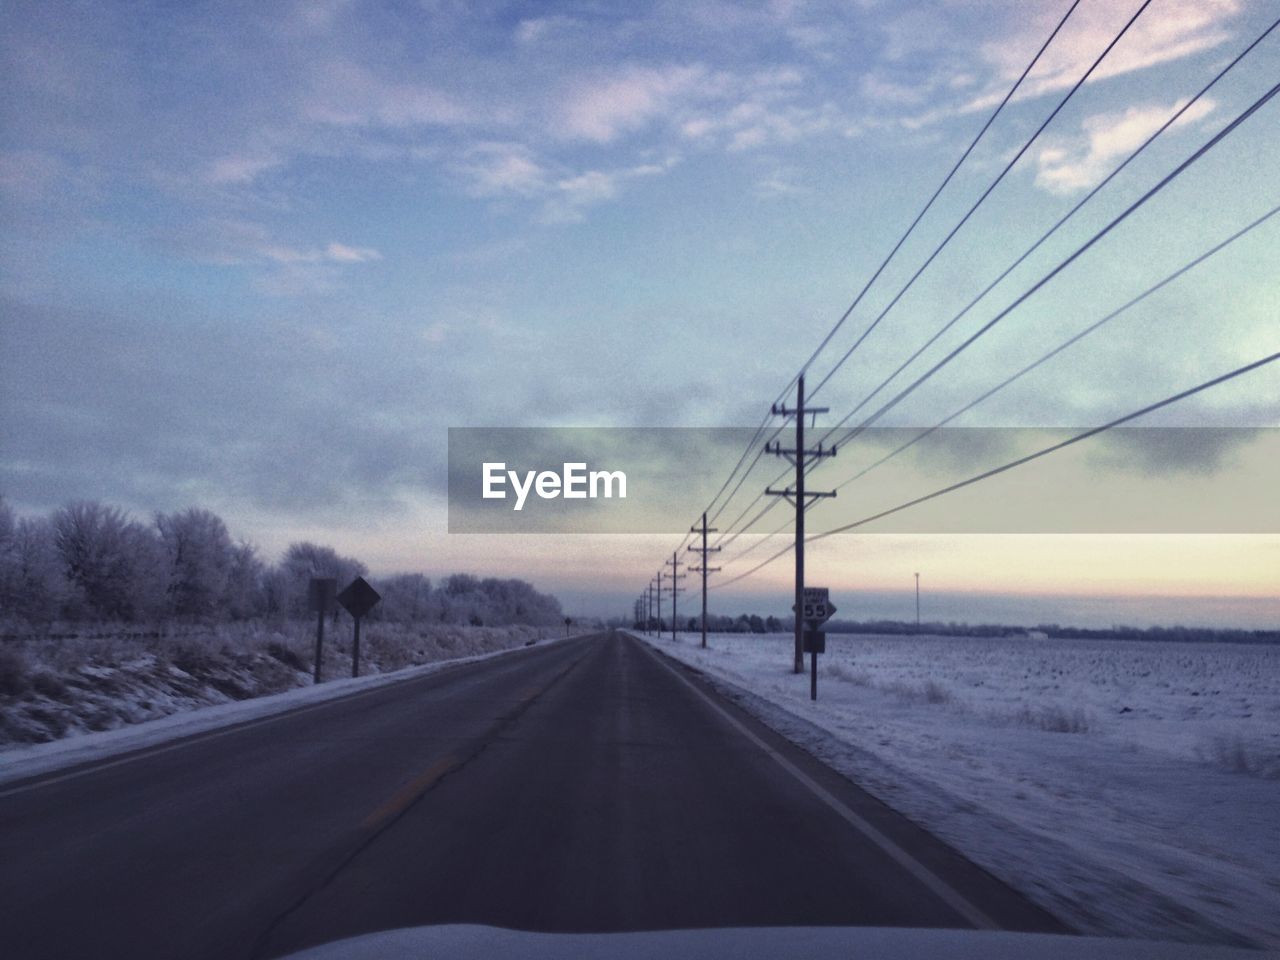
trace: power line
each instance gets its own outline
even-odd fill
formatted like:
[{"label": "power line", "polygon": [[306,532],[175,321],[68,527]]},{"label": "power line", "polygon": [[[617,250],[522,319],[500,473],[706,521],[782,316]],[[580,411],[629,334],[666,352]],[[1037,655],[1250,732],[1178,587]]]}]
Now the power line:
[{"label": "power line", "polygon": [[[774,403],[781,402],[790,390],[841,328],[907,240],[1015,94],[1041,57],[1074,12],[1081,0],[1074,0],[972,140],[901,236],[857,294],[851,304],[838,319],[801,368],[781,390]],[[770,418],[766,415],[756,430],[739,460],[707,507],[708,513],[742,465]],[[732,493],[710,517],[713,522],[732,499],[746,478],[745,473]],[[758,455],[747,472],[754,468],[759,459]],[[769,440],[776,438],[779,430]]]},{"label": "power line", "polygon": [[[1280,352],[1276,352],[1098,426],[1081,432],[1067,439],[973,476],[856,521],[807,537],[807,542],[813,542],[860,527],[1006,472],[1099,434],[1270,364],[1280,359]],[[792,549],[794,545],[788,544],[785,548],[745,572],[717,585],[723,587],[747,577],[776,560]]]},{"label": "power line", "polygon": [[1192,154],[1056,266],[995,316],[918,378],[845,435],[838,443],[843,444],[859,434],[999,323],[1010,313],[1053,279],[1188,168],[1200,159],[1275,96],[1280,90],[1280,83],[1277,83]]},{"label": "power line", "polygon": [[1183,116],[1197,102],[1280,24],[1279,18],[1269,26],[1192,97],[1188,100],[1139,146],[1060,218],[1050,228],[1007,267],[962,309],[928,339],[873,390],[851,411],[824,435],[824,440],[854,415],[949,330],[1054,234],[1086,204],[1103,189],[1152,143]]},{"label": "power line", "polygon": [[814,397],[851,356],[943,250],[1065,106],[1147,8],[1153,0],[1145,0],[1139,8],[1064,96],[1029,138],[927,258],[818,384],[813,391]]},{"label": "power line", "polygon": [[821,539],[862,526],[1008,471],[1116,427],[1276,361],[1280,358],[1279,351],[1125,415],[992,469],[875,514],[812,536],[811,541]]},{"label": "power line", "polygon": [[[882,416],[889,410],[912,392],[927,380],[935,373],[952,360],[972,344],[980,337],[985,334],[994,326],[1002,320],[1013,310],[1035,293],[1042,287],[1068,266],[1093,245],[1118,225],[1137,209],[1144,204],[1159,191],[1170,183],[1172,179],[1177,177],[1193,164],[1220,142],[1237,127],[1256,112],[1259,109],[1275,96],[1277,91],[1280,91],[1280,83],[1270,89],[1255,101],[1246,109],[1227,125],[1218,132],[1206,143],[1202,146],[1174,169],[1157,183],[1156,186],[1150,189],[1141,197],[1131,205],[1113,219],[1109,223],[1090,238],[1070,255],[1052,270],[1026,291],[1016,300],[999,313],[990,321],[976,332],[968,339],[967,339],[952,351],[937,364],[933,366],[931,370],[925,371],[923,375],[907,388],[903,390],[891,401],[883,405],[881,408],[866,419],[839,440],[837,445],[845,444],[857,436]],[[822,436],[823,443],[834,434],[857,412],[865,405],[869,399],[873,397],[902,370],[906,365],[902,365],[885,380],[864,399],[852,410],[848,413]],[[1231,66],[1239,62],[1240,59],[1260,43],[1276,26],[1280,26],[1280,19],[1273,23],[1264,31],[1243,51],[1225,68],[1200,92],[1198,93],[1197,97],[1202,96],[1204,92],[1221,78]],[[1123,169],[1125,164],[1128,164],[1130,160],[1146,147],[1159,133],[1175,122],[1178,117],[1184,111],[1179,111],[1166,122],[1156,134],[1152,134],[1152,137],[1145,143],[1127,159],[1110,175],[1107,178],[1108,181]],[[953,324],[971,307],[992,288],[988,287],[987,291],[983,291],[970,305],[965,307],[965,310],[955,317],[947,326]],[[944,328],[930,340],[911,357],[908,363],[923,352],[923,349],[931,345],[938,336],[945,332],[946,328]],[[736,535],[740,535],[754,525],[763,515],[764,511],[755,517],[744,529],[737,531]],[[1104,179],[1102,184],[1098,184],[1098,188],[1088,194],[1090,198],[1097,193],[1098,189],[1105,185],[1106,181]],[[1067,218],[1063,218],[1049,231],[1056,230]],[[775,484],[785,476],[787,471],[783,471],[774,482]],[[761,494],[749,505],[748,510],[756,502],[764,496]],[[1179,271],[1179,275],[1192,266],[1194,266],[1194,262],[1190,264],[1183,270]],[[1083,206],[1083,201],[1073,209],[1073,214],[1081,206]],[[1006,270],[1001,276],[1001,278],[997,278],[996,283],[1005,275],[1010,272]],[[717,543],[726,543],[726,539],[722,537]],[[1047,233],[1037,244],[1042,242],[1048,237]],[[1133,306],[1131,302],[1120,309],[1123,310],[1129,306]],[[731,524],[727,530],[732,530],[732,526],[736,526],[736,520],[735,524]],[[1212,252],[1217,251],[1211,251],[1203,256],[1210,256]],[[1017,265],[1015,261],[1014,265],[1010,266],[1010,270]],[[1250,227],[1244,229],[1252,229],[1253,225],[1258,225],[1254,224]],[[1024,252],[1023,260],[1027,256]],[[1065,343],[1064,348],[1070,345]],[[1087,196],[1084,200],[1088,200]],[[1172,277],[1167,279],[1172,280]],[[1048,360],[1047,357],[1043,359]]]},{"label": "power line", "polygon": [[[846,321],[874,283],[905,242],[1005,107],[1075,10],[1081,0],[1073,0],[1069,8],[1040,47],[1004,97],[909,226],[849,306],[802,367],[801,374],[809,367]],[[787,391],[796,382],[798,375],[787,386]],[[1144,9],[1152,0],[1144,0]]]},{"label": "power line", "polygon": [[722,581],[708,589],[718,589],[726,587],[751,575],[766,566],[772,563],[794,549],[794,543],[788,543],[785,547],[750,569],[727,580]]},{"label": "power line", "polygon": [[[757,450],[756,456],[728,497],[717,511],[710,518],[713,523],[733,498],[763,456],[767,445],[773,441],[781,432],[782,428],[780,425],[768,439],[763,446]],[[756,434],[749,443],[747,453],[759,434],[758,430]],[[742,462],[740,458],[739,464]]]},{"label": "power line", "polygon": [[783,533],[792,523],[792,519],[788,518],[784,523],[769,533],[755,535],[759,538],[752,544],[744,548],[726,560],[725,564],[732,563],[742,560],[748,554],[754,551],[774,537]]},{"label": "power line", "polygon": [[1196,257],[1175,271],[1052,349],[983,393],[939,422],[921,432],[867,467],[836,485],[834,489],[839,490],[862,477],[954,420],[1094,332],[1118,316],[1173,282],[1253,230],[1280,212],[1280,206],[1276,206],[1263,215]]}]

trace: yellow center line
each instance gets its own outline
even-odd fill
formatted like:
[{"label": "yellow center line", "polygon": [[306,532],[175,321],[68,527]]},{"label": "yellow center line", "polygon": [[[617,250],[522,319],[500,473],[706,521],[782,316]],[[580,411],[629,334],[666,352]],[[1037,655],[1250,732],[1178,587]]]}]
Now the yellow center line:
[{"label": "yellow center line", "polygon": [[[431,788],[444,776],[461,766],[461,761],[452,754],[438,760],[411,780],[400,787],[383,803],[365,818],[361,825],[363,829],[377,829],[407,809],[410,805]],[[530,686],[520,689],[518,704],[528,704],[546,689],[540,686]]]},{"label": "yellow center line", "polygon": [[394,792],[391,797],[371,813],[362,823],[363,829],[375,829],[400,814],[444,776],[459,766],[461,762],[452,755],[441,758]]}]

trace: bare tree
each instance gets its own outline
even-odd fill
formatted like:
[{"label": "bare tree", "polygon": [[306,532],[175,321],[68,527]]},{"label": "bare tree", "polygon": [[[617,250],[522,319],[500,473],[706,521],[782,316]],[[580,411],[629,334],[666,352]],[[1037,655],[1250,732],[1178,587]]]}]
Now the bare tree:
[{"label": "bare tree", "polygon": [[235,548],[225,525],[219,517],[209,511],[197,508],[191,508],[177,513],[156,515],[155,524],[166,556],[168,610],[179,617],[210,617],[222,612],[232,568]]},{"label": "bare tree", "polygon": [[4,581],[5,594],[0,604],[4,611],[30,622],[51,622],[62,614],[70,592],[55,544],[52,524],[47,518],[20,518],[13,533],[12,564]]},{"label": "bare tree", "polygon": [[70,614],[128,621],[154,617],[162,611],[166,584],[164,556],[158,539],[152,531],[132,520],[120,509],[92,501],[78,501],[56,510],[52,518],[54,541],[71,591]]}]

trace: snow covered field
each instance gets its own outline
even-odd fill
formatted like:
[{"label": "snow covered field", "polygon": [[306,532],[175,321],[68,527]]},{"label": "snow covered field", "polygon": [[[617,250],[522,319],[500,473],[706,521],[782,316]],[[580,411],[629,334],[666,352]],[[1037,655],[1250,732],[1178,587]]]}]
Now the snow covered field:
[{"label": "snow covered field", "polygon": [[1259,645],[828,635],[826,655],[819,658],[819,701],[809,701],[809,678],[790,673],[793,637],[787,635],[713,635],[705,652],[694,634],[654,642],[658,649],[700,669],[752,712],[1086,933],[1280,945],[1280,646]]}]

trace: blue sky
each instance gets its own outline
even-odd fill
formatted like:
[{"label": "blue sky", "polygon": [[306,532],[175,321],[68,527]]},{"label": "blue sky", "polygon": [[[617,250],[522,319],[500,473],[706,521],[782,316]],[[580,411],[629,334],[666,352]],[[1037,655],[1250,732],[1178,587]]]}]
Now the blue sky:
[{"label": "blue sky", "polygon": [[[40,512],[73,498],[103,498],[141,514],[203,504],[272,556],[294,538],[318,538],[385,570],[496,569],[584,599],[592,592],[625,606],[667,548],[655,539],[449,537],[444,528],[445,437],[448,426],[751,426],[846,306],[1068,6],[1065,2],[500,4],[496,3],[53,3],[5,4],[0,138],[0,318],[3,334],[0,490],[21,512]],[[1278,16],[1277,4],[1239,0],[1156,0],[960,234],[824,392],[835,413],[855,402]],[[1080,347],[966,416],[966,424],[1092,425],[1277,349],[1279,216]],[[1273,103],[897,412],[893,424],[928,424],[1279,202],[1280,104]],[[1083,0],[1037,69],[815,369],[841,354],[1140,4]],[[1280,58],[1277,30],[937,348],[955,344],[1273,84]],[[1068,568],[1033,584],[990,582],[988,591],[1273,597],[1276,537],[1236,537],[1228,560],[1181,540],[1184,561],[1157,584]],[[1166,412],[1161,423],[1277,425],[1280,375],[1266,370]],[[976,591],[965,571],[982,557],[975,542],[926,553],[945,583]],[[900,553],[884,538],[833,569]],[[1274,606],[1255,606],[1249,617],[1275,620]]]}]

